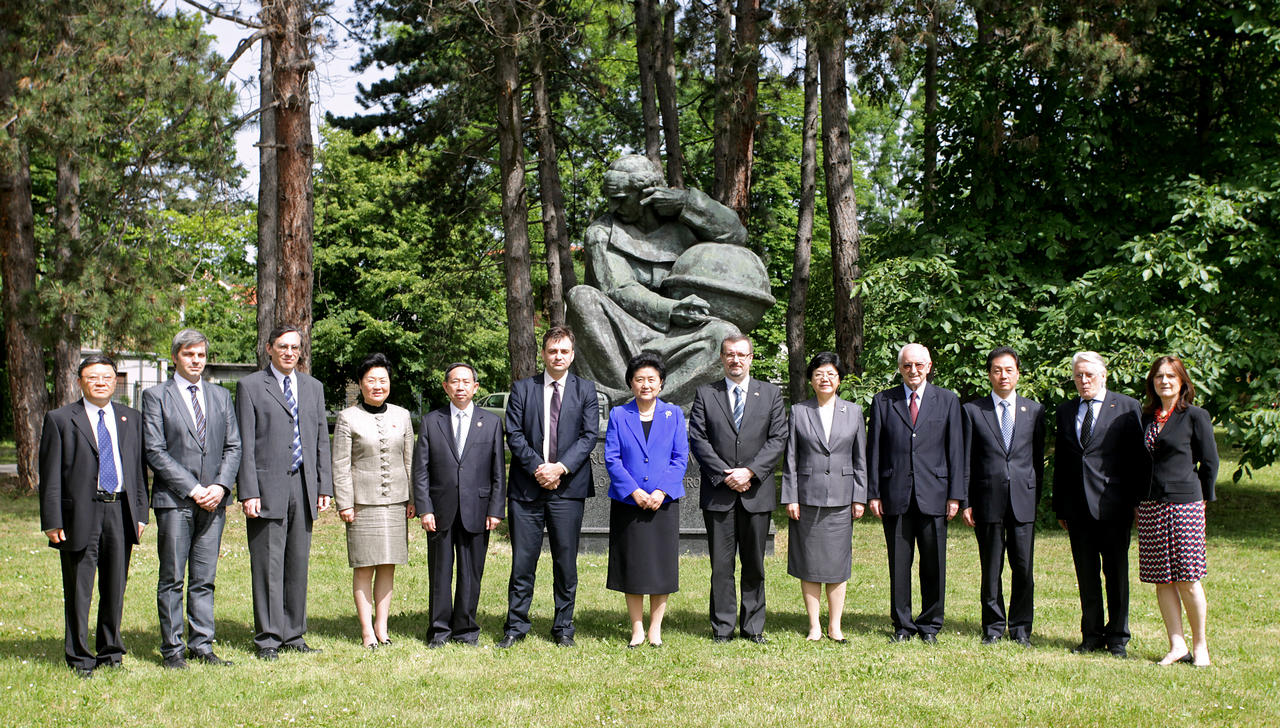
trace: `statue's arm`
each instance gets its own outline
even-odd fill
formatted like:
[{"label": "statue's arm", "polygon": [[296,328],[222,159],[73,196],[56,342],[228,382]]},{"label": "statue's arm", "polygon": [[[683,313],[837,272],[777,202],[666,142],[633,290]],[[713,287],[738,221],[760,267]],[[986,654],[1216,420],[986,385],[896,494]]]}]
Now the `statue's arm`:
[{"label": "statue's arm", "polygon": [[647,288],[638,281],[626,257],[611,248],[608,241],[609,225],[594,224],[587,230],[585,250],[590,268],[594,273],[596,287],[626,311],[652,327],[665,332],[670,328],[671,313],[677,301],[666,298]]},{"label": "statue's arm", "polygon": [[747,231],[734,211],[697,189],[688,189],[679,220],[693,231],[698,241],[745,245],[747,241]]}]

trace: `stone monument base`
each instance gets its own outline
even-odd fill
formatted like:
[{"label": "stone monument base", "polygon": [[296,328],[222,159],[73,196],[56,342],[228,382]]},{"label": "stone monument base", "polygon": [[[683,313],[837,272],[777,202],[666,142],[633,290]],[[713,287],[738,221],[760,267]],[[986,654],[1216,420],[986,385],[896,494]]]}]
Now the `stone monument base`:
[{"label": "stone monument base", "polygon": [[[579,547],[581,552],[603,553],[608,551],[610,500],[608,496],[609,479],[604,460],[603,436],[596,446],[589,460],[592,469],[596,492],[596,496],[585,501],[584,515]],[[690,461],[684,477],[685,496],[680,499],[680,553],[705,556],[708,552],[707,535],[702,511],[699,506],[700,474],[696,461],[690,455]],[[766,555],[773,555],[776,529],[771,522],[766,543]]]}]

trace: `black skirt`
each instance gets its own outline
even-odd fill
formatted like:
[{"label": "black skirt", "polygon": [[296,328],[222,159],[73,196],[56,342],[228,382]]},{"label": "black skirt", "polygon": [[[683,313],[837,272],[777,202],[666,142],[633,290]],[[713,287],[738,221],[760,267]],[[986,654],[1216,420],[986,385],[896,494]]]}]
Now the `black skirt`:
[{"label": "black skirt", "polygon": [[654,512],[611,499],[607,589],[632,594],[670,594],[678,591],[679,501],[668,501]]}]

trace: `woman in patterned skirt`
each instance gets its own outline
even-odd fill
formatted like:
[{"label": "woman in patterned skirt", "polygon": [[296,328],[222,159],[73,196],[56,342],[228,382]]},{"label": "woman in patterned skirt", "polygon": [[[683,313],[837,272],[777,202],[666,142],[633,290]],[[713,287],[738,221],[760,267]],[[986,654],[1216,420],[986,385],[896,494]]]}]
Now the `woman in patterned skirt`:
[{"label": "woman in patterned skirt", "polygon": [[353,568],[353,594],[361,626],[363,646],[370,649],[392,644],[388,634],[388,619],[396,565],[407,563],[407,520],[416,517],[409,484],[415,440],[409,411],[386,402],[390,392],[390,361],[380,352],[366,358],[356,372],[361,394],[359,403],[338,413],[332,445],[335,503],[340,518],[346,525],[349,566]]},{"label": "woman in patterned skirt", "polygon": [[[1205,502],[1215,500],[1214,489],[1218,467],[1218,457],[1211,419],[1205,410],[1191,405],[1195,391],[1181,359],[1166,355],[1155,360],[1146,379],[1146,399],[1143,418],[1146,448],[1151,458],[1151,476],[1148,490],[1138,509],[1140,580],[1156,585],[1157,599],[1169,639],[1170,650],[1160,661],[1161,666],[1183,661],[1202,667],[1210,665],[1205,629],[1207,604],[1201,580],[1206,573],[1205,542]],[[1184,607],[1192,634],[1192,646],[1188,648],[1182,617]]]}]

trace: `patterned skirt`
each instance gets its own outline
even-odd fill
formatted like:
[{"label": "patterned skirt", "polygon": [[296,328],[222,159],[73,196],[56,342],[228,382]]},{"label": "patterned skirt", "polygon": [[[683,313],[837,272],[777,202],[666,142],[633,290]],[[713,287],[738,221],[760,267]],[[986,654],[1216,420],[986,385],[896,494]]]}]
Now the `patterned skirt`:
[{"label": "patterned skirt", "polygon": [[1202,579],[1207,572],[1205,536],[1205,511],[1203,502],[1181,503],[1169,503],[1154,501],[1143,501],[1138,505],[1137,524],[1139,540],[1139,577],[1143,583],[1166,584],[1177,582],[1194,582]]}]

